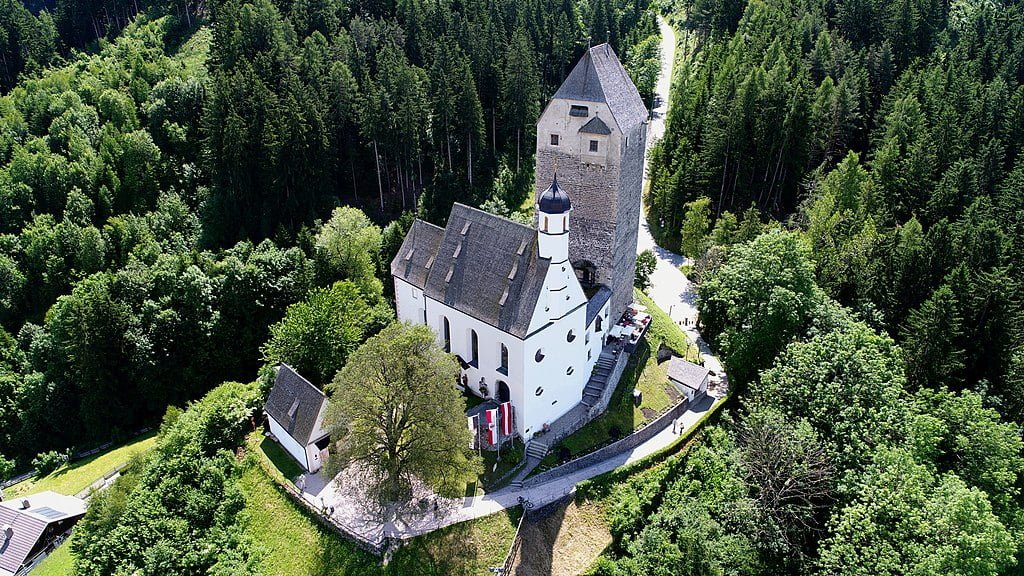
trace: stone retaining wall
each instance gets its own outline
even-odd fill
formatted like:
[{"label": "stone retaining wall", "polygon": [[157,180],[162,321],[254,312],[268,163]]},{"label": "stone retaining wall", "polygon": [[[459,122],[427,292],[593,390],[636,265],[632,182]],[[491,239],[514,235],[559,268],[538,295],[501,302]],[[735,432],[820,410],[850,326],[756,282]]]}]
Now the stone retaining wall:
[{"label": "stone retaining wall", "polygon": [[362,549],[378,557],[382,557],[388,546],[387,539],[379,543],[371,541],[347,529],[341,524],[324,514],[308,501],[294,488],[289,484],[275,481],[274,485],[281,488],[290,499],[308,512],[311,516],[323,526],[334,532],[343,538],[352,542]]},{"label": "stone retaining wall", "polygon": [[672,425],[672,421],[684,414],[689,408],[689,403],[684,401],[677,404],[641,429],[618,441],[553,469],[539,474],[530,478],[524,482],[524,487],[528,488],[542,484],[563,476],[583,469],[626,451],[631,450],[654,437],[667,427]]}]

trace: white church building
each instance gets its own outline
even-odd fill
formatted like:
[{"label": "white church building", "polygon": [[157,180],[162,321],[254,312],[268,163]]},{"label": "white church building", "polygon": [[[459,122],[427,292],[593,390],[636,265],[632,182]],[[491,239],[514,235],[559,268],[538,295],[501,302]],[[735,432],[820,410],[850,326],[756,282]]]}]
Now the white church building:
[{"label": "white church building", "polygon": [[[646,110],[636,89],[609,46],[591,47],[567,78],[538,122],[536,226],[532,227],[456,203],[444,228],[416,219],[392,263],[398,320],[431,326],[445,350],[457,355],[462,365],[460,387],[479,396],[513,404],[516,432],[526,441],[580,403],[611,327],[631,301],[638,227]],[[554,171],[559,162],[572,187],[563,190]]]},{"label": "white church building", "polygon": [[555,180],[537,201],[539,230],[460,204],[455,204],[445,229],[417,219],[391,266],[394,277],[398,320],[432,326],[445,350],[457,355],[463,365],[461,387],[482,397],[513,402],[516,433],[527,439],[580,402],[584,388],[602,348],[609,324],[609,289],[602,288],[588,301],[568,259],[569,217],[571,201]]}]

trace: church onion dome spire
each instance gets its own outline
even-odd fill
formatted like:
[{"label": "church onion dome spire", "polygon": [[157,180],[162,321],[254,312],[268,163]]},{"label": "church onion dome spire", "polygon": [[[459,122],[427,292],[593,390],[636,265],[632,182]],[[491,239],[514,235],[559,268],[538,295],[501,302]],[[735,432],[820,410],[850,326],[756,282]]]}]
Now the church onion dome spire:
[{"label": "church onion dome spire", "polygon": [[558,186],[556,173],[551,184],[540,196],[538,203],[538,207],[541,212],[552,214],[559,214],[571,211],[571,203],[568,194]]}]

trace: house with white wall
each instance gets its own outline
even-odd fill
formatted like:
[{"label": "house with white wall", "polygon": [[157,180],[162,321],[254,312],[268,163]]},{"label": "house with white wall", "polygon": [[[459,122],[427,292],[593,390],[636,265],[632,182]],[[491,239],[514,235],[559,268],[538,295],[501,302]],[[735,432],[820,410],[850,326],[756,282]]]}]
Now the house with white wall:
[{"label": "house with white wall", "polygon": [[264,410],[267,416],[271,435],[307,472],[314,473],[320,470],[326,457],[329,441],[329,431],[324,428],[323,418],[329,402],[324,393],[286,364],[281,364],[277,369],[275,381],[267,400]]},{"label": "house with white wall", "polygon": [[670,381],[691,403],[700,396],[707,393],[710,371],[705,367],[678,357],[673,357],[669,360],[668,375]]},{"label": "house with white wall", "polygon": [[27,573],[66,537],[74,525],[85,515],[86,503],[75,497],[67,496],[50,491],[44,491],[33,495],[0,502],[0,576],[13,576]]}]

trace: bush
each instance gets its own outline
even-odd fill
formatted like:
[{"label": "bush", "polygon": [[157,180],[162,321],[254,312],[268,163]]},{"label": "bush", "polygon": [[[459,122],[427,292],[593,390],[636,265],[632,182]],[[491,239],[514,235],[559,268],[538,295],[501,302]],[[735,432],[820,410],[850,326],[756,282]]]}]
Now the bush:
[{"label": "bush", "polygon": [[39,453],[33,460],[31,465],[35,468],[37,476],[42,477],[51,473],[68,461],[68,455],[55,451]]},{"label": "bush", "polygon": [[13,461],[6,458],[0,453],[0,481],[3,481],[7,479],[12,475],[14,471],[15,465]]}]

